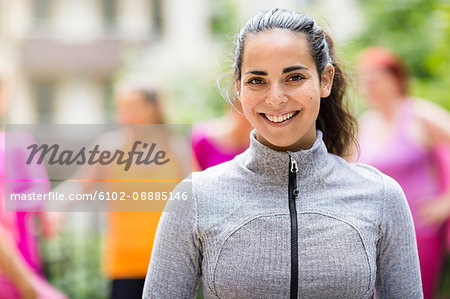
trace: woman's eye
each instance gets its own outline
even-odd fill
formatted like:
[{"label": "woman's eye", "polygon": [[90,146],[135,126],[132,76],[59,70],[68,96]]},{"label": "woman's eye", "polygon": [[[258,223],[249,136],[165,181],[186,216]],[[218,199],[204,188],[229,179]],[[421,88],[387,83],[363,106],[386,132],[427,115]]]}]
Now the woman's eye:
[{"label": "woman's eye", "polygon": [[299,74],[295,74],[291,76],[288,79],[288,81],[299,81],[305,79],[305,77]]},{"label": "woman's eye", "polygon": [[249,80],[248,83],[248,84],[257,85],[262,84],[264,83],[263,79],[257,78],[253,78]]}]

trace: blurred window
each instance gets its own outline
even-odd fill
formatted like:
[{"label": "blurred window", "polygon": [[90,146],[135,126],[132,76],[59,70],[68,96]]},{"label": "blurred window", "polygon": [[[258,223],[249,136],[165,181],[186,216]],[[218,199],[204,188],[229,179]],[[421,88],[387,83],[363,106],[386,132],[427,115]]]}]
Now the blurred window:
[{"label": "blurred window", "polygon": [[5,24],[2,23],[4,19],[4,16],[3,16],[5,9],[6,6],[5,3],[0,0],[0,38],[2,38],[3,32],[3,28]]},{"label": "blurred window", "polygon": [[117,13],[118,5],[117,0],[101,0],[103,22],[105,30],[108,33],[112,33],[116,30],[117,24]]},{"label": "blurred window", "polygon": [[33,0],[32,5],[33,12],[34,30],[39,31],[45,31],[48,29],[49,25],[49,19],[51,16],[51,11],[54,4],[54,0]]},{"label": "blurred window", "polygon": [[108,78],[106,78],[102,81],[103,97],[106,116],[107,121],[111,123],[115,123],[115,109],[114,96],[114,92],[113,87],[114,81],[112,77]]},{"label": "blurred window", "polygon": [[153,33],[158,36],[162,34],[163,21],[163,17],[162,0],[150,0],[151,14],[150,16],[153,30]]},{"label": "blurred window", "polygon": [[36,105],[38,118],[38,123],[52,123],[53,114],[54,106],[54,83],[50,81],[35,81],[33,85],[34,85],[34,89],[36,101]]},{"label": "blurred window", "polygon": [[308,6],[314,4],[315,0],[296,0],[297,4],[301,10],[301,8],[304,8],[304,6]]}]

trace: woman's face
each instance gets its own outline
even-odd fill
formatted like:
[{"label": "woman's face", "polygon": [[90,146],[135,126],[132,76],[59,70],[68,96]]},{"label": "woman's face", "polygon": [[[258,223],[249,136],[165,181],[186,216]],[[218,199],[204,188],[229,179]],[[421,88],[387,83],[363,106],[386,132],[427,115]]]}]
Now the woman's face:
[{"label": "woman's face", "polygon": [[268,31],[248,35],[245,42],[242,60],[241,77],[237,84],[239,99],[242,105],[244,113],[251,124],[255,127],[257,139],[262,143],[274,149],[295,151],[310,148],[316,139],[316,128],[315,124],[319,111],[321,97],[327,97],[330,93],[334,69],[330,63],[324,70],[321,81],[313,59],[310,55],[309,46],[305,36],[283,29],[275,29]]},{"label": "woman's face", "polygon": [[370,105],[376,108],[386,105],[390,102],[401,97],[401,91],[399,85],[398,80],[394,74],[382,66],[370,65],[360,66],[358,70],[358,75],[361,88],[364,95],[367,99]]},{"label": "woman's face", "polygon": [[118,93],[116,100],[117,105],[116,116],[117,120],[119,124],[151,124],[157,122],[156,117],[156,110],[153,104],[147,102],[143,95],[137,91],[123,91]]}]

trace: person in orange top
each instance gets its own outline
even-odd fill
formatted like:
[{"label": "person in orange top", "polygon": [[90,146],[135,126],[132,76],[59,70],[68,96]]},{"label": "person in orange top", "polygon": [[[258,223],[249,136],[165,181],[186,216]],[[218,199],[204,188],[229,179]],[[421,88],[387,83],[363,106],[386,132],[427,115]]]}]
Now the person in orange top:
[{"label": "person in orange top", "polygon": [[[121,291],[123,285],[134,284],[139,285],[139,292],[142,291],[141,279],[145,278],[148,266],[156,230],[163,207],[154,205],[149,209],[147,201],[138,200],[130,202],[125,208],[121,202],[113,201],[107,203],[118,207],[110,207],[110,210],[117,210],[121,212],[109,212],[107,216],[108,223],[106,239],[105,254],[103,261],[103,269],[107,277],[112,280],[112,293],[114,299],[116,291]],[[130,171],[125,172],[122,165],[111,165],[103,178],[107,181],[102,185],[106,192],[121,194],[136,195],[140,197],[143,192],[148,197],[148,192],[156,193],[169,192],[175,187],[177,182],[166,182],[158,183],[140,182],[139,180],[180,178],[180,169],[177,163],[169,163],[163,166],[133,166]],[[136,212],[136,210],[148,211],[158,210],[158,212]],[[125,286],[128,299],[130,290]],[[134,212],[125,212],[129,207]],[[173,160],[174,154],[169,154]],[[121,295],[116,298],[126,298]],[[117,182],[121,179],[125,182]],[[165,204],[162,200],[159,204]]]},{"label": "person in orange top", "polygon": [[[111,298],[141,298],[145,278],[151,254],[155,232],[162,212],[110,212],[107,217],[108,225],[105,248],[106,252],[103,261],[103,269],[107,277],[112,280]],[[105,179],[111,178],[116,181],[103,183],[105,191],[132,194],[141,194],[141,192],[171,192],[178,182],[167,182],[159,184],[152,184],[150,188],[148,182],[128,182],[131,180],[141,178],[150,179],[172,179],[177,178],[182,179],[182,172],[180,164],[173,161],[163,166],[147,165],[133,165],[132,170],[125,172],[121,165],[108,165],[108,170],[104,175]],[[134,124],[161,124],[165,123],[158,96],[155,90],[150,88],[136,85],[118,87],[116,94],[116,101],[117,105],[116,116],[118,123],[123,125]],[[148,140],[156,137],[149,134],[159,134],[156,139],[160,143],[169,141],[161,130],[152,130],[152,132],[129,132],[129,136],[125,136],[122,151],[132,147],[130,140]],[[132,202],[134,211],[137,204],[145,204],[145,201]],[[129,181],[127,182],[116,182],[121,179]],[[147,136],[138,136],[140,133]],[[167,155],[173,157],[177,155]],[[162,211],[163,207],[158,210]]]},{"label": "person in orange top", "polygon": [[[132,149],[136,141],[143,141],[137,150],[146,151],[142,143],[155,141],[158,147],[165,148],[166,156],[171,158],[170,164],[158,165],[153,164],[148,165],[133,163],[129,170],[124,171],[124,165],[114,163],[95,167],[87,167],[78,172],[83,181],[80,192],[87,193],[98,189],[100,180],[103,194],[117,194],[120,198],[123,194],[130,196],[124,201],[112,200],[107,203],[107,224],[105,244],[105,253],[102,259],[102,269],[107,278],[111,280],[111,298],[141,298],[157,226],[166,200],[149,201],[149,193],[169,194],[174,188],[187,174],[191,167],[182,167],[178,152],[180,147],[174,146],[174,142],[163,124],[165,123],[160,106],[158,95],[154,89],[139,85],[120,85],[116,90],[115,97],[117,106],[116,115],[117,122],[123,126],[120,130],[105,134],[99,137],[97,144],[127,152]],[[155,124],[155,126],[137,126],[146,124]],[[142,200],[143,192],[148,200]],[[152,180],[163,181],[156,183]]]}]

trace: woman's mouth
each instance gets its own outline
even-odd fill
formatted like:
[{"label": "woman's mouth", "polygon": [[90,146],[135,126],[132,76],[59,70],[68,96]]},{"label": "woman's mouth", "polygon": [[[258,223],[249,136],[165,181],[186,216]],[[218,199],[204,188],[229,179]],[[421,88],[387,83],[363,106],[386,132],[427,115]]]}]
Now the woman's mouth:
[{"label": "woman's mouth", "polygon": [[270,123],[276,125],[287,124],[293,118],[298,115],[300,111],[296,110],[298,111],[293,111],[285,113],[280,115],[276,115],[265,113],[259,113]]}]

